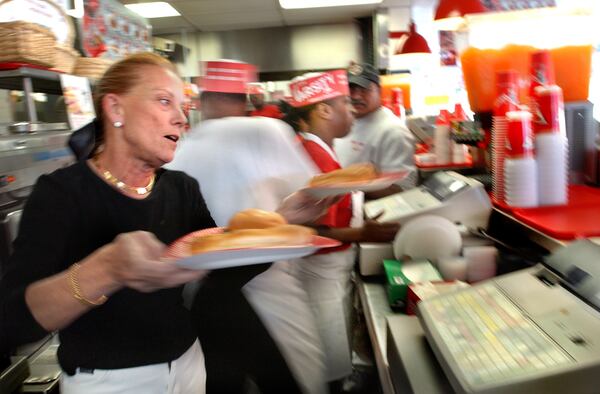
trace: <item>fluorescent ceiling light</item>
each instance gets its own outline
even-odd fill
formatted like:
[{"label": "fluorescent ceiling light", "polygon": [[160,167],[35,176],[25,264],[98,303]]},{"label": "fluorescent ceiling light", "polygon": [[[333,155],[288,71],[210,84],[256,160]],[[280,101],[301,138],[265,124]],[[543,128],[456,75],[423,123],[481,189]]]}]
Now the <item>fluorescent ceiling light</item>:
[{"label": "fluorescent ceiling light", "polygon": [[165,17],[180,16],[181,14],[168,3],[164,2],[149,2],[147,3],[138,3],[126,4],[125,7],[145,18],[156,18]]},{"label": "fluorescent ceiling light", "polygon": [[345,6],[359,5],[370,4],[377,4],[382,2],[382,0],[279,0],[280,6],[285,9],[291,9],[314,8],[326,7]]}]

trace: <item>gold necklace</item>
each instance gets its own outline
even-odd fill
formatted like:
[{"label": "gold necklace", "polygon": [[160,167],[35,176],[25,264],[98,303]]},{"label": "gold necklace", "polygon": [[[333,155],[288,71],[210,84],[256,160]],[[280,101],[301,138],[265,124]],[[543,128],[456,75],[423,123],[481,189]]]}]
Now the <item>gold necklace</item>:
[{"label": "gold necklace", "polygon": [[149,183],[144,187],[136,187],[130,186],[123,182],[113,175],[110,171],[106,169],[102,169],[99,163],[98,155],[94,158],[94,162],[99,170],[101,171],[104,178],[108,182],[113,185],[120,190],[126,191],[132,193],[142,196],[149,194],[152,190],[155,180],[155,174],[153,174],[151,178]]}]

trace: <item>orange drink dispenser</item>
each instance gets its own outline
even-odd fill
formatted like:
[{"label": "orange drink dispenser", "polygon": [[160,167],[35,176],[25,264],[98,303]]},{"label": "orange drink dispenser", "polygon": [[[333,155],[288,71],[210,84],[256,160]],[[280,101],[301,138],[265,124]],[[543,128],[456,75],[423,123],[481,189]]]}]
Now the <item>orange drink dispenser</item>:
[{"label": "orange drink dispenser", "polygon": [[495,81],[496,73],[513,70],[518,73],[517,87],[519,99],[525,103],[528,95],[531,54],[535,51],[534,47],[523,45],[508,45],[501,49],[480,49],[472,47],[466,49],[461,55],[462,70],[471,108],[475,112],[486,112],[492,110],[496,96],[496,85]]},{"label": "orange drink dispenser", "polygon": [[402,99],[404,106],[407,110],[411,109],[411,78],[410,74],[404,73],[400,74],[383,75],[380,77],[381,91],[381,96],[382,102],[392,101],[393,92],[392,92],[394,88],[400,88],[402,91]]},{"label": "orange drink dispenser", "polygon": [[496,71],[507,71],[512,70],[517,72],[517,93],[520,102],[527,103],[529,95],[529,84],[531,65],[531,58],[533,53],[536,52],[536,48],[526,45],[519,45],[509,44],[499,50],[499,54],[496,65]]},{"label": "orange drink dispenser", "polygon": [[[538,49],[532,46],[511,44],[499,49],[481,49],[473,47],[467,48],[461,55],[462,70],[471,108],[475,112],[486,112],[492,110],[495,97],[495,78],[496,72],[515,70],[518,74],[518,95],[521,102],[529,103],[529,94],[531,62],[531,57]],[[554,71],[556,82],[563,90],[565,102],[582,101],[588,98],[591,73],[591,65],[593,49],[592,45],[581,45],[577,46],[564,46],[550,49],[550,56]]]},{"label": "orange drink dispenser", "polygon": [[588,100],[593,48],[592,45],[581,45],[577,46],[564,46],[549,50],[554,67],[556,83],[562,88],[565,102],[581,101]]},{"label": "orange drink dispenser", "polygon": [[463,76],[468,95],[470,106],[474,112],[482,112],[491,111],[496,97],[496,84],[495,80],[496,74],[496,63],[499,55],[497,50],[489,49],[481,49],[473,47],[469,47],[460,56],[462,66]]}]

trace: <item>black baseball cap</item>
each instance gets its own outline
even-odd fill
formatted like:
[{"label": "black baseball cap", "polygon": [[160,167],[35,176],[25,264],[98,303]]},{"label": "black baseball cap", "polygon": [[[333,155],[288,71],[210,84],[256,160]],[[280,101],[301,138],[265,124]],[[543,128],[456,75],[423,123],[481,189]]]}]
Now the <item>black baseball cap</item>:
[{"label": "black baseball cap", "polygon": [[358,85],[364,88],[368,88],[371,82],[373,82],[380,86],[380,80],[379,75],[377,69],[370,64],[366,63],[355,63],[348,67],[348,82],[351,86],[353,84]]}]

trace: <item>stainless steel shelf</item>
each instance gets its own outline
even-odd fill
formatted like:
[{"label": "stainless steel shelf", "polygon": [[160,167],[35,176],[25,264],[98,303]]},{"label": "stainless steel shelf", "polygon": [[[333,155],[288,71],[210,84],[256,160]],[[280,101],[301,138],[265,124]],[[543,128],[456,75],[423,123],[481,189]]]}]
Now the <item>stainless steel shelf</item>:
[{"label": "stainless steel shelf", "polygon": [[17,90],[27,90],[27,86],[24,85],[30,82],[32,92],[37,92],[51,94],[62,95],[62,90],[60,80],[60,73],[47,70],[26,67],[22,67],[17,69],[0,71],[0,89]]}]

